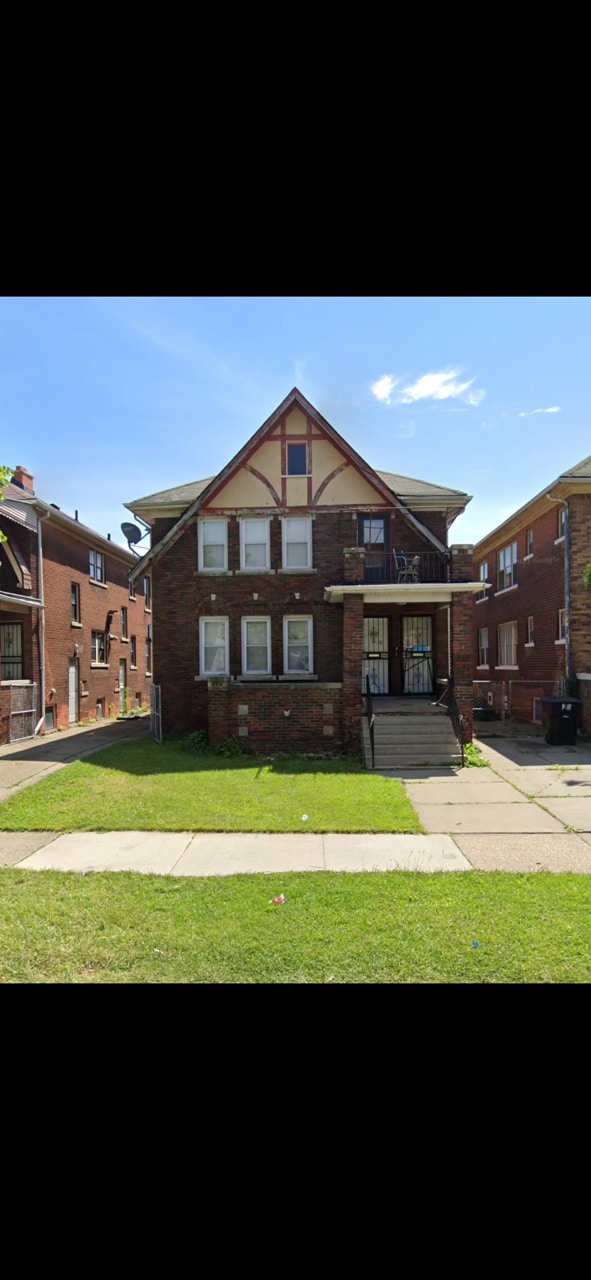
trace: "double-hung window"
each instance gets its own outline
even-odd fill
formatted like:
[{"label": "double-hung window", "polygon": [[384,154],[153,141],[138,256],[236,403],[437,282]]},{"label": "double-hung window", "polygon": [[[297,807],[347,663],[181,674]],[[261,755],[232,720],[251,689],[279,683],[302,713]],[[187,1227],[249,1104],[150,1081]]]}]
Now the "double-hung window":
[{"label": "double-hung window", "polygon": [[198,528],[198,562],[199,570],[213,572],[226,572],[228,565],[227,542],[227,519],[204,519],[199,521]]},{"label": "double-hung window", "polygon": [[241,569],[245,571],[259,572],[270,569],[270,519],[244,518],[240,522]]},{"label": "double-hung window", "polygon": [[[478,574],[478,578],[481,583],[485,584],[488,579],[488,562],[484,562],[479,565]],[[487,592],[484,586],[483,586],[477,596],[477,600],[482,600],[487,598]]]},{"label": "double-hung window", "polygon": [[517,621],[498,625],[497,656],[497,667],[517,667],[517,640],[518,630]]},{"label": "double-hung window", "polygon": [[152,670],[152,624],[148,624],[146,628],[145,641],[145,666],[146,674],[151,674]]},{"label": "double-hung window", "polygon": [[229,621],[227,617],[201,617],[200,622],[200,675],[220,676],[229,674]]},{"label": "double-hung window", "polygon": [[558,611],[558,636],[559,640],[566,640],[566,610],[563,608]]},{"label": "double-hung window", "polygon": [[105,664],[105,632],[92,631],[91,636],[91,662],[95,664]]},{"label": "double-hung window", "polygon": [[489,665],[489,631],[487,626],[479,630],[479,666],[484,667]]},{"label": "double-hung window", "polygon": [[144,607],[146,611],[151,610],[151,580],[149,576],[143,578],[144,600]]},{"label": "double-hung window", "polygon": [[122,606],[120,611],[121,627],[121,639],[128,639],[128,611],[126,606]]},{"label": "double-hung window", "polygon": [[312,518],[297,518],[285,517],[282,522],[282,563],[284,569],[308,569],[312,567]]},{"label": "double-hung window", "polygon": [[105,569],[105,558],[103,554],[91,549],[89,550],[89,575],[91,580],[102,583],[106,582]]},{"label": "double-hung window", "polygon": [[565,537],[566,531],[566,510],[564,507],[560,507],[558,513],[558,539]]},{"label": "double-hung window", "polygon": [[497,591],[502,591],[516,584],[517,580],[516,568],[517,566],[517,543],[516,540],[498,553],[498,578]]},{"label": "double-hung window", "polygon": [[244,675],[267,675],[271,673],[271,628],[270,617],[256,617],[252,618],[244,617],[242,621],[242,670]]},{"label": "double-hung window", "polygon": [[130,664],[132,668],[137,668],[137,645],[136,636],[132,635],[130,638]]},{"label": "double-hung window", "polygon": [[80,624],[80,591],[78,583],[71,583],[71,621]]},{"label": "double-hung window", "polygon": [[313,670],[313,631],[312,618],[304,616],[284,617],[284,668],[285,674],[311,674]]}]

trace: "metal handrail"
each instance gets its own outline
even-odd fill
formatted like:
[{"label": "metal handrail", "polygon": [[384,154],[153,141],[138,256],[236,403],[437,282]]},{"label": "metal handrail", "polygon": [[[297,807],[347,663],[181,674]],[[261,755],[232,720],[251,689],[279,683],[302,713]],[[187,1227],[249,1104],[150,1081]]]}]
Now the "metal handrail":
[{"label": "metal handrail", "polygon": [[449,579],[449,563],[447,558],[437,552],[411,551],[400,552],[395,550],[389,551],[366,549],[364,560],[364,580],[393,583],[443,582]]},{"label": "metal handrail", "polygon": [[371,692],[369,675],[366,675],[366,717],[367,715],[372,759],[372,768],[375,768],[374,726],[375,722],[375,714],[373,710],[373,705]]},{"label": "metal handrail", "polygon": [[460,712],[455,693],[453,676],[449,675],[447,686],[447,705],[450,718],[460,747],[461,759],[461,767],[464,767],[465,762],[464,751],[464,719]]}]

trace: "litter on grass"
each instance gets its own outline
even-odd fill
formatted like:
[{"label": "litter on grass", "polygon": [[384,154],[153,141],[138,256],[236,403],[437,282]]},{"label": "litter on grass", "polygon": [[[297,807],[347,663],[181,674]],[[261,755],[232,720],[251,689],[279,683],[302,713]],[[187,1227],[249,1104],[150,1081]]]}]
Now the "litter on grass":
[{"label": "litter on grass", "polygon": [[285,898],[284,894],[280,894],[279,896],[275,897],[270,900],[270,904],[275,905],[285,905]]}]

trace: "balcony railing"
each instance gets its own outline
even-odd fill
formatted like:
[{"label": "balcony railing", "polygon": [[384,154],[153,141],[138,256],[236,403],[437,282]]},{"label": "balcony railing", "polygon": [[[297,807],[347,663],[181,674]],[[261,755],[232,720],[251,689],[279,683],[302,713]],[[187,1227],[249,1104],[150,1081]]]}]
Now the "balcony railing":
[{"label": "balcony railing", "polygon": [[393,550],[389,552],[365,550],[364,581],[368,583],[380,583],[403,584],[445,582],[449,580],[449,568],[447,558],[435,551],[402,552]]}]

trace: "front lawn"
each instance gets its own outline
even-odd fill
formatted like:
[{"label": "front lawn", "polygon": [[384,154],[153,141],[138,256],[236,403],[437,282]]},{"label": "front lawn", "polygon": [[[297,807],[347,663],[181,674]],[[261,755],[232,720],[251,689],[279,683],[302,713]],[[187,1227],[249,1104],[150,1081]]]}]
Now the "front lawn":
[{"label": "front lawn", "polygon": [[0,830],[105,831],[126,830],[281,832],[422,832],[422,828],[401,782],[370,774],[359,764],[342,759],[270,758],[197,756],[187,753],[183,741],[169,741],[159,745],[149,740],[114,745],[55,773],[0,804]]},{"label": "front lawn", "polygon": [[[565,874],[444,873],[299,873],[195,879],[111,873],[85,875],[4,868],[0,873],[0,982],[17,983],[569,983],[591,981],[591,936],[589,930],[589,876]],[[285,906],[271,906],[270,898],[284,892]]]}]

